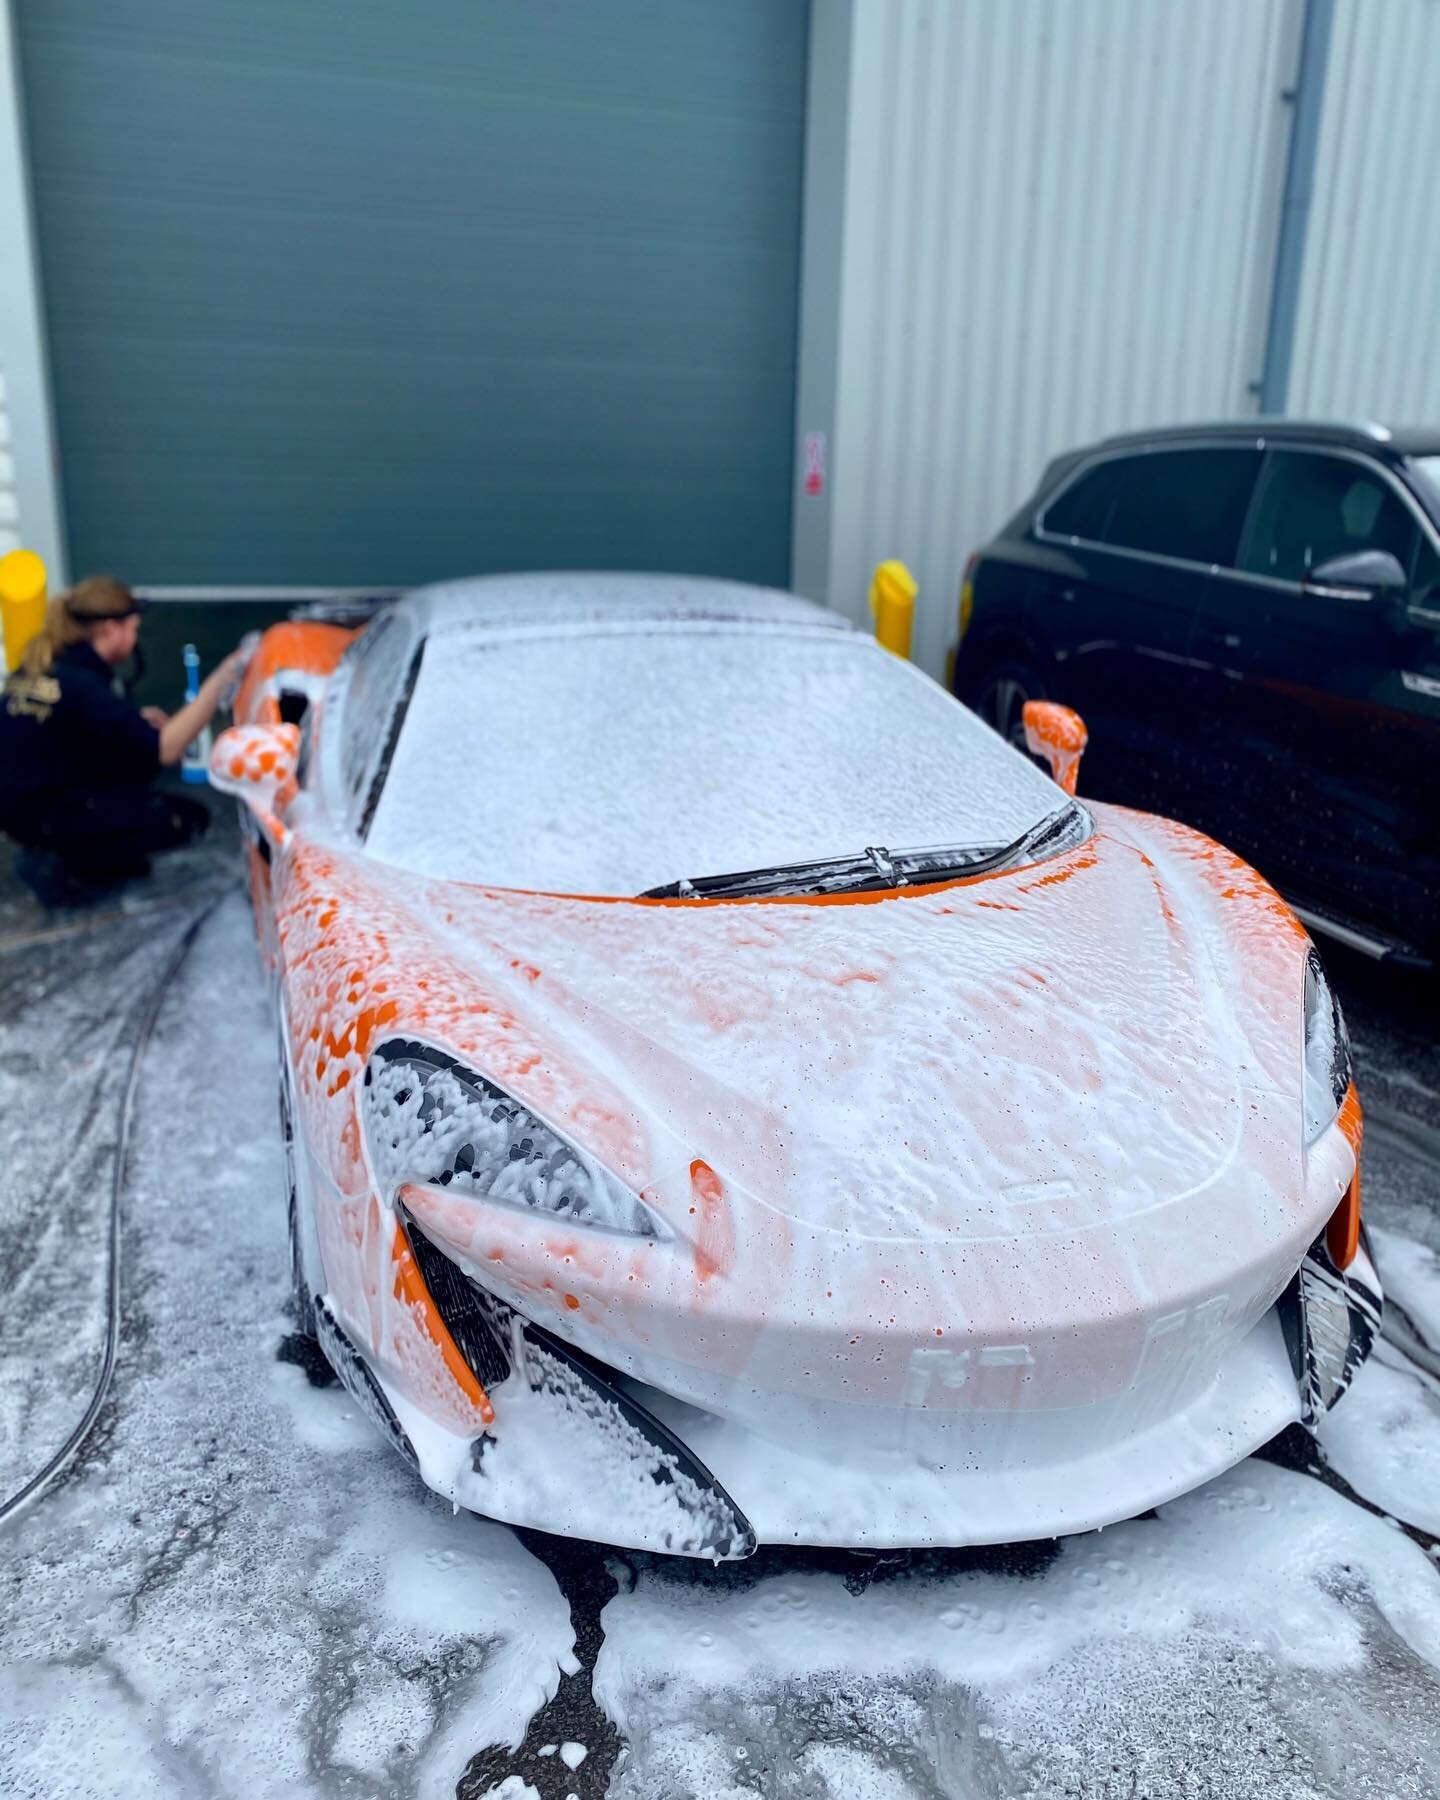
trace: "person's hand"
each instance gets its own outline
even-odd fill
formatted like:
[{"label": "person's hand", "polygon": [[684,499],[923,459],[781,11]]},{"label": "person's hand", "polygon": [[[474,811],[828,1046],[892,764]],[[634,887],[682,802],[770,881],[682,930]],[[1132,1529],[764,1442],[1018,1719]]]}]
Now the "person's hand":
[{"label": "person's hand", "polygon": [[209,701],[212,711],[218,706],[228,705],[238,690],[249,659],[247,651],[242,646],[231,652],[211,669],[202,686],[201,695]]},{"label": "person's hand", "polygon": [[157,731],[161,731],[168,721],[169,715],[161,708],[154,706],[147,706],[140,709],[142,717]]}]

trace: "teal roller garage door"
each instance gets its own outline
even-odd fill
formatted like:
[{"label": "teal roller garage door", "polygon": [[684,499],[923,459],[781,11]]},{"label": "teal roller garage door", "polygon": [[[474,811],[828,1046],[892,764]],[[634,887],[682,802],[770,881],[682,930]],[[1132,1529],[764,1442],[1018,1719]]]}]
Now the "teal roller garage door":
[{"label": "teal roller garage door", "polygon": [[72,566],[155,584],[403,584],[459,572],[546,566],[672,568],[783,582],[788,578],[803,107],[808,10],[799,0],[15,0]]}]

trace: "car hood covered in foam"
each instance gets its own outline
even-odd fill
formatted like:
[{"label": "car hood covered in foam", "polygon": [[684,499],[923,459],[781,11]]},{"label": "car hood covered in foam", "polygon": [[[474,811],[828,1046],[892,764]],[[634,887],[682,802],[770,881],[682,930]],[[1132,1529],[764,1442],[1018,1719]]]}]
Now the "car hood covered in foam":
[{"label": "car hood covered in foam", "polygon": [[[469,1260],[515,1276],[507,1292],[556,1313],[570,1336],[654,1338],[685,1311],[691,1353],[732,1372],[750,1364],[749,1328],[832,1318],[836,1328],[965,1330],[1083,1331],[1213,1289],[1220,1269],[1237,1330],[1267,1307],[1325,1216],[1304,1176],[1301,1115],[1303,936],[1273,892],[1240,861],[1178,826],[1098,807],[1099,830],[1086,845],[1034,868],[903,894],[817,902],[607,902],[427,883],[318,846],[298,852],[286,920],[287,1002],[302,1091],[334,1095],[382,1033],[424,1037],[466,1060],[599,1158],[638,1192],[673,1235],[652,1246],[432,1190],[420,1196],[425,1223]],[[368,1187],[354,1122],[329,1106],[312,1112],[340,1186]],[[1096,1378],[1072,1357],[1074,1382]]]}]

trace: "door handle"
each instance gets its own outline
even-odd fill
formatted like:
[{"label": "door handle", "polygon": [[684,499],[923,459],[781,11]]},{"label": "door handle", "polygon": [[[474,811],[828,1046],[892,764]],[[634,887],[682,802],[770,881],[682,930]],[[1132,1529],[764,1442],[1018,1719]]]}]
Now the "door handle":
[{"label": "door handle", "polygon": [[1199,634],[1199,642],[1211,648],[1222,648],[1232,650],[1240,648],[1242,643],[1242,635],[1232,632],[1222,632],[1202,630]]}]

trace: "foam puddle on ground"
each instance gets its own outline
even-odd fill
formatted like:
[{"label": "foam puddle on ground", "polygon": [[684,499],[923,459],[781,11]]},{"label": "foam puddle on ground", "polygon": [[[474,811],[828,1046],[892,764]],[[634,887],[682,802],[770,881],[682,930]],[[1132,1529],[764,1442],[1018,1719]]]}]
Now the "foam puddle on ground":
[{"label": "foam puddle on ground", "polygon": [[945,1575],[941,1557],[853,1594],[836,1574],[788,1572],[697,1583],[656,1564],[607,1606],[594,1690],[630,1743],[612,1794],[738,1800],[757,1793],[870,1797],[1157,1794],[1276,1796],[1435,1793],[1440,1772],[1440,1577],[1406,1537],[1309,1478],[1254,1461],[1148,1518],[1061,1544],[1053,1561],[1029,1579],[979,1572]]},{"label": "foam puddle on ground", "polygon": [[[1317,1435],[1325,1456],[1358,1493],[1393,1516],[1440,1538],[1440,1382],[1383,1335],[1368,1363],[1360,1370],[1348,1399],[1324,1420]],[[1440,1254],[1390,1230],[1372,1229],[1373,1247],[1388,1303],[1402,1311],[1426,1347],[1440,1350]]]}]

